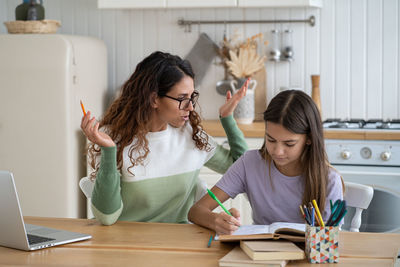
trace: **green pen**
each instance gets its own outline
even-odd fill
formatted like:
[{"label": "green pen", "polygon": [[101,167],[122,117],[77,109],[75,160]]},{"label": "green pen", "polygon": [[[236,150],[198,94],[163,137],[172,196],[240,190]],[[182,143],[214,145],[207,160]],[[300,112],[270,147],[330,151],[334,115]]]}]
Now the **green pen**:
[{"label": "green pen", "polygon": [[223,205],[220,201],[213,193],[213,192],[208,189],[207,190],[208,193],[220,206],[228,215],[232,216],[232,215]]}]

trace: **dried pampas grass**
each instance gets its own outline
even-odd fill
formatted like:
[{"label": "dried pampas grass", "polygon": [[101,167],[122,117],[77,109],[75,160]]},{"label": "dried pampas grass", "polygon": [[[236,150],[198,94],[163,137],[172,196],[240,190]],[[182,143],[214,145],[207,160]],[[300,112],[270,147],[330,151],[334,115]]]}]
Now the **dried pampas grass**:
[{"label": "dried pampas grass", "polygon": [[[246,40],[246,42],[239,43],[235,45],[224,39],[224,43],[221,57],[223,57],[225,66],[228,70],[230,74],[236,78],[246,78],[251,76],[255,73],[263,68],[266,56],[261,56],[257,54],[257,39],[260,39],[260,43],[264,44],[265,46],[269,43],[263,41],[263,34],[259,33]],[[237,39],[236,35],[232,41]]]}]

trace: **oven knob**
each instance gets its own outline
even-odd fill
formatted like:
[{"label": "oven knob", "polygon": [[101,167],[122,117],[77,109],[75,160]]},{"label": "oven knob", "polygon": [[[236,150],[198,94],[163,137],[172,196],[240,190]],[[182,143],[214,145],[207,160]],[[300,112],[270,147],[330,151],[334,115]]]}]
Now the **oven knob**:
[{"label": "oven knob", "polygon": [[343,150],[341,153],[341,157],[344,159],[349,159],[351,156],[351,152],[348,150]]},{"label": "oven knob", "polygon": [[362,158],[367,159],[371,158],[372,154],[372,153],[371,149],[367,147],[363,147],[360,152],[360,153],[362,157]]},{"label": "oven knob", "polygon": [[386,152],[382,152],[381,155],[380,154],[382,160],[384,161],[388,161],[391,157],[391,153],[388,151],[384,151]]}]

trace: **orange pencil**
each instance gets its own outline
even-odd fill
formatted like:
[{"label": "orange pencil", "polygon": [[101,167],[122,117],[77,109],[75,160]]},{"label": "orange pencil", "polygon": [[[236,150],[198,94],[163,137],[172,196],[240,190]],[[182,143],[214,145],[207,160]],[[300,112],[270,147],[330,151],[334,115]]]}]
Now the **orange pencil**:
[{"label": "orange pencil", "polygon": [[86,116],[86,112],[83,104],[81,100],[80,99],[80,104],[84,115]]}]

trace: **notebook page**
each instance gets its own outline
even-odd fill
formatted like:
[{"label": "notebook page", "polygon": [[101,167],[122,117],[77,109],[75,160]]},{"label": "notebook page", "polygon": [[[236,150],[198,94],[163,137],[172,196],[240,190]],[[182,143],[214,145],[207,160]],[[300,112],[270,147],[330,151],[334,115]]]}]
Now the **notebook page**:
[{"label": "notebook page", "polygon": [[[238,230],[237,230],[231,235],[246,235],[263,234],[272,233],[271,231],[270,233],[269,225],[241,225]],[[214,240],[218,240],[220,236],[216,235]]]},{"label": "notebook page", "polygon": [[306,228],[305,224],[297,223],[280,222],[276,222],[269,225],[269,229],[271,233],[273,233],[277,230],[281,228],[287,228],[294,229],[305,232]]},{"label": "notebook page", "polygon": [[273,233],[269,231],[271,230],[270,229],[268,225],[241,225],[238,230],[233,233],[233,235],[247,235],[260,234]]}]

